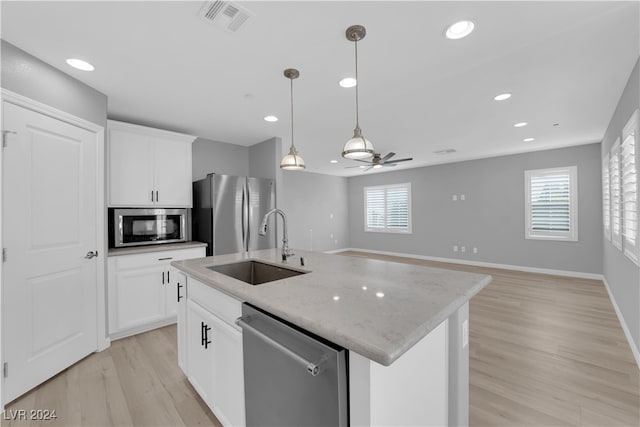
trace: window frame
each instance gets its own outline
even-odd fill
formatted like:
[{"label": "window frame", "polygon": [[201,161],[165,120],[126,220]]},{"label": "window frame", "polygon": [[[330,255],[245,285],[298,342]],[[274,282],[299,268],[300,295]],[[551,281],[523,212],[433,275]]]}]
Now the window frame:
[{"label": "window frame", "polygon": [[[412,234],[412,203],[411,182],[404,183],[384,185],[368,186],[363,188],[364,210],[364,231],[367,232],[381,233],[402,234]],[[388,227],[387,222],[388,217],[387,192],[388,190],[393,188],[406,188],[408,192],[407,203],[407,217],[408,227],[399,229],[399,228]],[[373,189],[384,189],[384,195],[385,216],[384,220],[385,224],[384,227],[368,227],[368,198],[367,191]]]},{"label": "window frame", "polygon": [[[638,215],[638,180],[639,176],[638,163],[638,158],[639,114],[639,110],[635,110],[622,130],[622,137],[619,150],[620,174],[620,195],[621,201],[620,205],[621,231],[621,235],[623,251],[626,256],[637,265],[640,265],[640,244],[639,239],[640,237]],[[626,207],[627,201],[624,196],[625,192],[624,171],[624,162],[625,158],[623,154],[627,138],[633,134],[635,176],[636,180],[635,197],[636,207],[634,212],[636,217],[635,243],[631,243],[627,238],[626,227],[627,220],[626,215],[627,212]]]},{"label": "window frame", "polygon": [[[525,205],[525,239],[536,240],[563,241],[578,242],[578,201],[577,196],[578,192],[577,166],[571,166],[545,169],[525,170],[524,175]],[[535,176],[560,174],[561,173],[569,173],[569,232],[564,232],[544,231],[532,230],[531,223],[531,178]]]},{"label": "window frame", "polygon": [[[612,219],[611,204],[611,193],[610,160],[609,152],[606,152],[603,158],[602,165],[602,184],[603,230],[604,236],[607,241],[611,241],[612,237],[611,228]],[[607,197],[605,199],[605,193]]]},{"label": "window frame", "polygon": [[[610,153],[609,174],[610,172],[611,204],[611,241],[614,247],[622,251],[622,202],[621,187],[620,164],[620,138],[617,138],[611,148]],[[616,170],[618,171],[617,183],[613,178],[614,169],[612,166],[615,162],[618,163]],[[615,227],[616,221],[615,222],[616,216],[620,221],[617,232]],[[616,200],[616,194],[618,195]]]}]

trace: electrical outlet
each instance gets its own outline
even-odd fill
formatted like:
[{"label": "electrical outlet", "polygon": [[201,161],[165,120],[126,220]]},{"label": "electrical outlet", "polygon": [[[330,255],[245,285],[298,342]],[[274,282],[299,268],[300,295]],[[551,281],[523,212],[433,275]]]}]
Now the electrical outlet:
[{"label": "electrical outlet", "polygon": [[476,254],[478,253],[478,248],[476,247],[473,248],[473,253]]},{"label": "electrical outlet", "polygon": [[468,319],[465,319],[462,325],[462,348],[464,348],[468,345],[469,339],[469,334]]},{"label": "electrical outlet", "polygon": [[452,197],[453,202],[454,201],[457,201],[458,200],[458,196],[454,194]]},{"label": "electrical outlet", "polygon": [[458,246],[456,245],[453,246],[453,251],[456,252],[458,252]]},{"label": "electrical outlet", "polygon": [[465,201],[465,196],[463,193],[461,196],[460,194],[460,199],[461,201]]},{"label": "electrical outlet", "polygon": [[333,213],[330,213],[329,218],[332,220],[334,217]]},{"label": "electrical outlet", "polygon": [[461,252],[464,252],[462,253],[466,252],[466,247],[465,246],[461,246]]},{"label": "electrical outlet", "polygon": [[338,239],[334,240],[334,244],[337,245],[338,244],[338,240],[336,240]]}]

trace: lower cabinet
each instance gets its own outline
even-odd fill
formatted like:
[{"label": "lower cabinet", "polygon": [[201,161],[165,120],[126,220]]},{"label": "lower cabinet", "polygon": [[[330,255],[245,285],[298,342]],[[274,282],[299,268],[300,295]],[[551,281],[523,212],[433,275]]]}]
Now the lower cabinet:
[{"label": "lower cabinet", "polygon": [[112,256],[108,258],[108,278],[109,334],[112,339],[120,338],[176,322],[178,305],[177,298],[177,279],[180,272],[170,266],[171,261],[193,258],[205,257],[205,247],[194,248],[126,255]]},{"label": "lower cabinet", "polygon": [[[244,381],[242,346],[242,331],[233,323],[241,311],[241,301],[236,300],[190,277],[187,277],[186,319],[183,323],[180,313],[180,304],[178,310],[178,327],[179,359],[184,360],[182,368],[191,383],[221,423],[225,426],[245,426]],[[184,348],[180,347],[181,333],[186,344]],[[186,328],[182,329],[180,324],[184,324]]]}]

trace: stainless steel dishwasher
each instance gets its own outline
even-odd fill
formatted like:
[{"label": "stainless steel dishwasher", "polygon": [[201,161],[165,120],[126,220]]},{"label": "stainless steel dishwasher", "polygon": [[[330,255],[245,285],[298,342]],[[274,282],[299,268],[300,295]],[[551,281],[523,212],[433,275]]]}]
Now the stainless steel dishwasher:
[{"label": "stainless steel dishwasher", "polygon": [[235,322],[243,328],[243,342],[246,420],[246,426],[348,426],[347,353],[345,349],[311,335],[245,303],[242,308],[242,317]]}]

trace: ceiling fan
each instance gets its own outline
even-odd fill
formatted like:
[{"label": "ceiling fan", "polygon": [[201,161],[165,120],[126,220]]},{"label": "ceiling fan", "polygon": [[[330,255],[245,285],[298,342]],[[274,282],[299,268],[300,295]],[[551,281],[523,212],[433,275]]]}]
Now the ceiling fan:
[{"label": "ceiling fan", "polygon": [[351,166],[346,168],[363,168],[363,172],[367,171],[373,168],[377,169],[378,168],[392,166],[396,166],[397,163],[409,161],[413,160],[413,158],[406,158],[394,160],[390,160],[395,154],[394,152],[390,152],[383,157],[382,158],[380,153],[374,153],[374,156],[369,160],[351,159],[356,161],[368,164],[370,166]]}]

